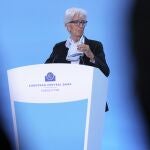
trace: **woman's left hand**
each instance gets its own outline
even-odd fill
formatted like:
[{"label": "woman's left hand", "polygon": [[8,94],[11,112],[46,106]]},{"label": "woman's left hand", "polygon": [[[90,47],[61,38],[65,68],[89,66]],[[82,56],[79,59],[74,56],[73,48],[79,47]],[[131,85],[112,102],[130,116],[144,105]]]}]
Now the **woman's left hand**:
[{"label": "woman's left hand", "polygon": [[79,44],[77,47],[78,50],[84,53],[85,53],[85,54],[89,59],[90,57],[91,62],[94,58],[94,55],[89,46],[90,45],[84,44]]}]

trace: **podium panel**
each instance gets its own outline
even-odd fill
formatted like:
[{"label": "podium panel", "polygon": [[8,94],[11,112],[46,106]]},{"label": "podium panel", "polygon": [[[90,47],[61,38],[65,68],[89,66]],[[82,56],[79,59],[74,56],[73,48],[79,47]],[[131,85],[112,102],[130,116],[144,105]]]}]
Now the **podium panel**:
[{"label": "podium panel", "polygon": [[100,150],[101,145],[101,139],[105,109],[106,100],[107,92],[107,86],[108,82],[106,77],[103,75],[99,69],[88,66],[73,64],[39,64],[37,65],[33,65],[20,67],[8,70],[8,79],[11,103],[12,112],[15,135],[16,142],[16,146],[18,150],[34,150],[32,149],[41,150]]}]

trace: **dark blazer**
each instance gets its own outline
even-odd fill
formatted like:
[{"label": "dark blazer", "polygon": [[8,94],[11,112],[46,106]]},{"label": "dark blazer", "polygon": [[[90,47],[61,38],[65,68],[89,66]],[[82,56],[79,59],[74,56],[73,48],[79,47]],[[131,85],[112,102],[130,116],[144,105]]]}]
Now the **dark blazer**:
[{"label": "dark blazer", "polygon": [[[87,39],[85,36],[85,44],[89,45],[90,48],[94,55],[95,61],[95,63],[90,62],[90,60],[84,53],[84,55],[80,60],[80,64],[96,67],[100,69],[104,74],[107,78],[109,76],[110,72],[110,71],[105,59],[105,55],[103,49],[102,43],[98,41]],[[45,63],[71,63],[71,62],[66,60],[67,52],[68,54],[68,49],[65,45],[66,41],[61,41],[63,42],[58,43],[55,45],[51,54],[48,59],[47,59]],[[106,112],[108,109],[108,107],[106,103]]]}]

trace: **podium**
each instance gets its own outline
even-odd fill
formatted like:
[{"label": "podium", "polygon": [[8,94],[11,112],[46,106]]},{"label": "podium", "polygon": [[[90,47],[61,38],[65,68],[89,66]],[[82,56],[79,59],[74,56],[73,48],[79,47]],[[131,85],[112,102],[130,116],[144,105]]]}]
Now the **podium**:
[{"label": "podium", "polygon": [[99,69],[89,66],[74,64],[38,64],[36,65],[32,65],[15,68],[7,71],[11,105],[14,129],[16,145],[16,150],[86,150],[101,150],[101,145],[102,135],[107,93],[108,80]]}]

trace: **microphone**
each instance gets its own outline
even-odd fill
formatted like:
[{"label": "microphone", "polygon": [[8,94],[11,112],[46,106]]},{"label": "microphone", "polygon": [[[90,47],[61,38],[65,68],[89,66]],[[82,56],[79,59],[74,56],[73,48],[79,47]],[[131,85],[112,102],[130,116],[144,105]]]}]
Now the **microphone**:
[{"label": "microphone", "polygon": [[58,56],[56,54],[52,59],[51,55],[45,62],[45,64],[50,63],[55,63],[55,61]]},{"label": "microphone", "polygon": [[83,65],[85,65],[84,58],[83,60],[83,56],[84,55],[80,56],[80,59]]},{"label": "microphone", "polygon": [[54,58],[53,58],[51,63],[55,63],[56,58],[57,60],[58,55],[55,55]]}]

